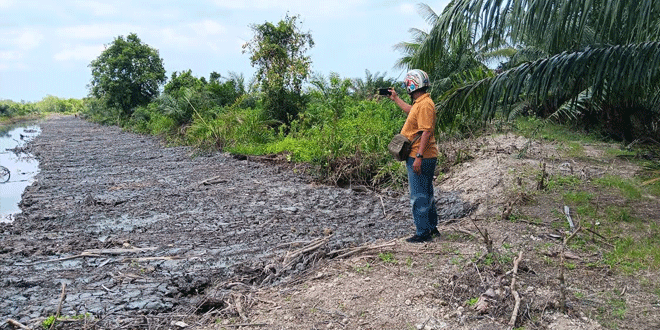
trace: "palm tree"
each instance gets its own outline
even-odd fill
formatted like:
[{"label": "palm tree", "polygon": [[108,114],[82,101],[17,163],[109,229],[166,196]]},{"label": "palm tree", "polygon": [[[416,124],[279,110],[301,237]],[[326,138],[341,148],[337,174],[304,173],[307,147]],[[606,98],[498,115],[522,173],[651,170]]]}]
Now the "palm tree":
[{"label": "palm tree", "polygon": [[[488,77],[455,87],[443,100],[441,106],[452,113],[472,111],[465,105],[471,105],[478,101],[481,105],[477,111],[486,119],[491,118],[498,112],[507,117],[515,112],[518,103],[525,100],[545,109],[537,114],[548,116],[560,109],[575,116],[580,114],[580,108],[595,111],[608,126],[631,125],[630,116],[637,117],[638,121],[653,124],[647,129],[655,130],[654,134],[660,134],[657,128],[660,115],[660,45],[660,1],[656,0],[453,0],[436,20],[432,28],[405,61],[411,66],[427,66],[437,60],[437,55],[444,52],[447,44],[465,37],[465,31],[469,31],[472,44],[481,51],[496,51],[505,48],[535,48],[544,57],[519,63],[511,62],[509,68],[493,77]],[[582,107],[561,107],[567,102],[575,103],[578,98],[596,106]],[[625,103],[619,99],[625,95]]]}]

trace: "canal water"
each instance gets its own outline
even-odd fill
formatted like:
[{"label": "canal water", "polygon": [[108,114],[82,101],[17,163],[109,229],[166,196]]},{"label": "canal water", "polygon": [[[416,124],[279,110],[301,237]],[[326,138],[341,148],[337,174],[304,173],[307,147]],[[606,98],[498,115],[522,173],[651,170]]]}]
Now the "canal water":
[{"label": "canal water", "polygon": [[26,152],[25,148],[28,142],[40,134],[41,130],[38,125],[33,123],[29,124],[20,124],[8,126],[4,126],[0,125],[0,222],[12,222],[14,215],[20,212],[19,204],[25,188],[32,184],[36,175],[39,171],[39,163],[32,155]]}]

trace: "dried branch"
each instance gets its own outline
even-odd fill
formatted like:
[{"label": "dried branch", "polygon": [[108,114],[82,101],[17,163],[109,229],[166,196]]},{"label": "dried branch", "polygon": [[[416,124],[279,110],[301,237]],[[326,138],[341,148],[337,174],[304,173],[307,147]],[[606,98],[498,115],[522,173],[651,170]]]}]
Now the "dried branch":
[{"label": "dried branch", "polygon": [[510,287],[515,299],[515,304],[509,324],[510,327],[514,327],[516,322],[517,316],[519,310],[521,299],[516,289],[516,283],[517,277],[518,267],[523,255],[523,251],[520,251],[518,258],[514,261],[514,265],[512,273],[513,273],[511,285]]},{"label": "dried branch", "polygon": [[7,319],[6,323],[13,327],[25,330],[31,330],[30,328],[26,326],[15,320],[11,319]]},{"label": "dried branch", "polygon": [[62,306],[64,301],[66,297],[66,284],[64,283],[62,283],[62,290],[58,306],[54,321],[51,325],[49,329],[53,329],[53,328],[57,322],[61,314]]},{"label": "dried branch", "polygon": [[489,236],[487,229],[481,230],[474,220],[474,219],[471,218],[471,220],[474,225],[483,238],[486,245],[486,246],[488,253],[493,253],[493,242],[491,238]]}]

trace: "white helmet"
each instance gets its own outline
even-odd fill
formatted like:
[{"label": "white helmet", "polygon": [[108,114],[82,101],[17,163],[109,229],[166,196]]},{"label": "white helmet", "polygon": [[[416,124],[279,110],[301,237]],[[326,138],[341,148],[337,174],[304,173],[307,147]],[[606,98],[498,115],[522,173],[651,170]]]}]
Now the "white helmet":
[{"label": "white helmet", "polygon": [[426,72],[418,69],[415,69],[408,72],[404,80],[404,84],[408,94],[410,94],[417,90],[421,88],[428,87],[430,86],[429,78]]}]

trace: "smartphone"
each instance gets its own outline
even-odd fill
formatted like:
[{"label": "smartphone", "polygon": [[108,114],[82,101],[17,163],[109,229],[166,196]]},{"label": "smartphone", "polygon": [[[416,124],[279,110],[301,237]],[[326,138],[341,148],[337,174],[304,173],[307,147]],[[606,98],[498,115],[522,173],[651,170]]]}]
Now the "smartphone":
[{"label": "smartphone", "polygon": [[378,93],[380,95],[391,95],[390,88],[379,88]]}]

